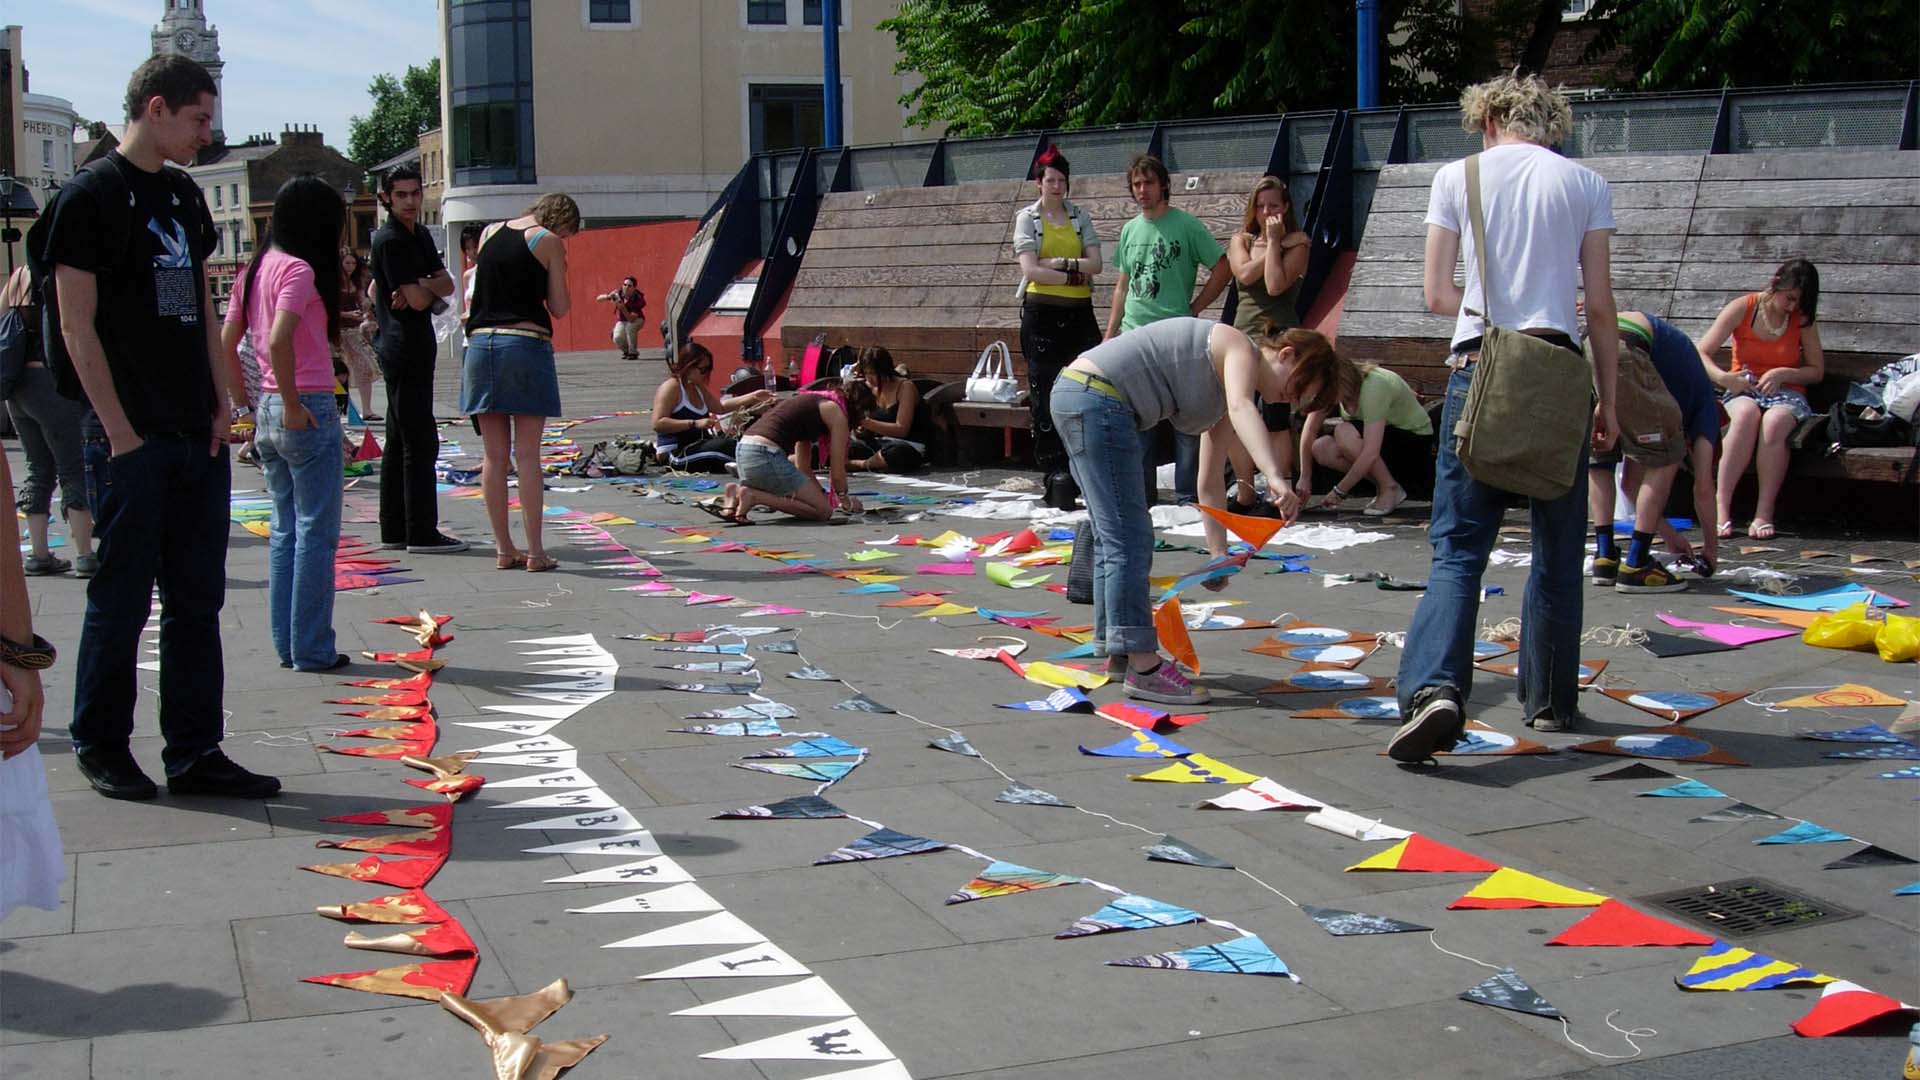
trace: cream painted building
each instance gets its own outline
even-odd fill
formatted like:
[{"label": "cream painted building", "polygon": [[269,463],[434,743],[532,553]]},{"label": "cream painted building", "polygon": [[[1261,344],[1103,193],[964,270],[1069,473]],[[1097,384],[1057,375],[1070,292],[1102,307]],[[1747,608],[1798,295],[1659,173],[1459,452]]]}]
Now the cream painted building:
[{"label": "cream painted building", "polygon": [[34,190],[36,202],[42,206],[75,172],[75,132],[77,117],[72,102],[50,95],[27,93],[22,95],[22,140],[18,145],[15,177]]},{"label": "cream painted building", "polygon": [[[443,98],[448,182],[440,217],[447,222],[495,220],[522,212],[532,190],[573,194],[589,221],[605,224],[702,215],[752,153],[822,142],[822,0],[494,0],[484,3],[441,0]],[[892,35],[874,27],[897,10],[897,0],[839,0],[843,138],[848,145],[927,137],[938,132],[905,128],[900,97],[908,84],[893,70],[897,57]]]}]

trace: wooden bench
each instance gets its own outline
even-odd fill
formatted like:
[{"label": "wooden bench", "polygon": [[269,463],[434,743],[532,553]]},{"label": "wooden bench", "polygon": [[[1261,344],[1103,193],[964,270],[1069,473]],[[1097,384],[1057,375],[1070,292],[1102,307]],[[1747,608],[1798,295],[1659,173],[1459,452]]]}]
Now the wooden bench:
[{"label": "wooden bench", "polygon": [[[1777,264],[1797,254],[1814,260],[1821,272],[1820,327],[1828,378],[1809,395],[1817,409],[1843,398],[1848,382],[1864,379],[1885,364],[1920,348],[1920,152],[1880,151],[1598,158],[1582,161],[1610,181],[1618,227],[1611,249],[1617,305],[1661,315],[1694,337],[1705,331],[1726,301],[1763,286]],[[1426,201],[1438,164],[1387,166],[1380,174],[1345,303],[1339,341],[1349,355],[1390,366],[1424,394],[1442,393],[1448,372],[1444,363],[1454,320],[1426,312],[1422,287]],[[1908,450],[1850,449],[1834,455],[1808,452],[1795,455],[1793,474],[1812,478],[1915,483]]]}]

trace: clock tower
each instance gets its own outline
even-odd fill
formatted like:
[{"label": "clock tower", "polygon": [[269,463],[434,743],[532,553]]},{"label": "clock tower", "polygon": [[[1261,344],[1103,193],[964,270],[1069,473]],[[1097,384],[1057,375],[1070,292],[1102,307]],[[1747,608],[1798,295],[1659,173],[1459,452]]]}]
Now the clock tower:
[{"label": "clock tower", "polygon": [[178,54],[191,58],[204,66],[212,76],[216,86],[216,98],[212,120],[213,138],[216,145],[224,145],[222,99],[218,92],[221,82],[223,62],[220,58],[217,29],[207,23],[202,7],[202,0],[163,0],[164,16],[151,32],[152,55]]}]

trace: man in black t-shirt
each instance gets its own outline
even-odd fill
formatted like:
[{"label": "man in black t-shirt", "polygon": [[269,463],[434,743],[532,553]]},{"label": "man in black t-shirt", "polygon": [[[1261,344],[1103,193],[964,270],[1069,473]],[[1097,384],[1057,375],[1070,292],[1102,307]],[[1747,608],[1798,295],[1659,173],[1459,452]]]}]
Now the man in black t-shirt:
[{"label": "man in black t-shirt", "polygon": [[453,292],[453,283],[428,232],[418,224],[422,187],[419,172],[404,165],[383,178],[381,198],[390,216],[372,239],[374,303],[379,330],[377,351],[389,397],[386,417],[388,444],[382,459],[379,515],[382,547],[420,553],[449,553],[467,550],[468,543],[439,533],[434,469],[439,447],[432,401],[434,370],[438,347],[430,312]]},{"label": "man in black t-shirt", "polygon": [[156,582],[161,596],[159,715],[167,786],[172,793],[264,798],[279,792],[279,780],[247,771],[223,754],[223,671],[219,616],[224,600],[230,487],[228,386],[219,365],[219,328],[205,276],[205,262],[218,237],[196,183],[168,161],[190,161],[210,140],[216,86],[204,67],[181,56],[154,57],[135,71],[127,90],[128,134],[103,165],[81,171],[50,206],[48,249],[64,340],[91,405],[83,425],[86,479],[102,567],[91,581],[78,656],[71,732],[79,770],[103,796],[150,800],[158,790],[131,756],[138,648]]}]

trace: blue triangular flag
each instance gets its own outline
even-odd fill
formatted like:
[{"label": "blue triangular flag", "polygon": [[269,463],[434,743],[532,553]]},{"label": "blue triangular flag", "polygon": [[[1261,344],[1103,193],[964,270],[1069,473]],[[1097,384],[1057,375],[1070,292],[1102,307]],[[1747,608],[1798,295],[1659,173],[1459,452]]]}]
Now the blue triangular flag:
[{"label": "blue triangular flag", "polygon": [[1844,742],[1903,743],[1908,742],[1878,723],[1868,723],[1854,728],[1800,732],[1799,737],[1808,739]]},{"label": "blue triangular flag", "polygon": [[1817,825],[1809,821],[1801,820],[1795,825],[1779,833],[1756,840],[1755,844],[1795,844],[1854,841],[1853,837]]},{"label": "blue triangular flag", "polygon": [[1901,742],[1893,744],[1879,744],[1858,750],[1830,752],[1822,756],[1831,759],[1896,760],[1920,760],[1920,748],[1909,743]]},{"label": "blue triangular flag", "polygon": [[1072,659],[1091,658],[1097,656],[1096,646],[1090,642],[1086,642],[1064,651],[1042,658],[1050,661]]},{"label": "blue triangular flag", "polygon": [[346,420],[345,421],[348,426],[362,426],[365,422],[349,396]]},{"label": "blue triangular flag", "polygon": [[950,846],[945,843],[881,827],[814,861],[813,865],[884,858],[943,850]]},{"label": "blue triangular flag", "polygon": [[1137,895],[1127,895],[1116,899],[1094,912],[1077,920],[1070,927],[1054,936],[1059,939],[1138,929],[1146,929],[1203,922],[1205,917],[1193,910]]},{"label": "blue triangular flag", "polygon": [[1908,896],[1909,895],[1920,895],[1920,882],[1915,882],[1914,884],[1908,885],[1895,890],[1894,895]]},{"label": "blue triangular flag", "polygon": [[784,746],[771,748],[743,756],[748,759],[768,758],[852,757],[863,753],[865,749],[848,743],[834,736],[806,739]]},{"label": "blue triangular flag", "polygon": [[1920,766],[1910,766],[1883,773],[1877,774],[1877,778],[1888,779],[1920,779]]},{"label": "blue triangular flag", "polygon": [[1686,779],[1678,783],[1657,789],[1639,793],[1640,797],[1712,798],[1729,798],[1725,793],[1696,780]]},{"label": "blue triangular flag", "polygon": [[1102,747],[1092,748],[1082,745],[1078,748],[1082,754],[1093,756],[1156,759],[1185,756],[1191,754],[1192,750],[1164,737],[1136,731],[1119,741]]},{"label": "blue triangular flag", "polygon": [[1049,712],[1091,711],[1094,705],[1084,692],[1074,687],[1067,687],[1056,691],[1043,700],[1030,701],[997,705],[996,707],[1026,711]]},{"label": "blue triangular flag", "polygon": [[994,609],[983,607],[976,608],[978,614],[985,618],[995,620],[1009,618],[1036,618],[1050,614],[1043,610],[1023,611]]},{"label": "blue triangular flag", "polygon": [[1161,969],[1278,976],[1300,981],[1290,971],[1285,963],[1257,936],[1248,935],[1221,944],[1205,945],[1173,952],[1153,954],[1106,962],[1111,966],[1129,966]]},{"label": "blue triangular flag", "polygon": [[842,590],[842,594],[856,595],[886,593],[902,591],[899,586],[889,583],[869,583],[850,589]]},{"label": "blue triangular flag", "polygon": [[800,779],[827,783],[836,782],[857,767],[858,762],[805,762],[791,761],[769,762],[743,762],[729,763],[732,767],[787,776]]}]

